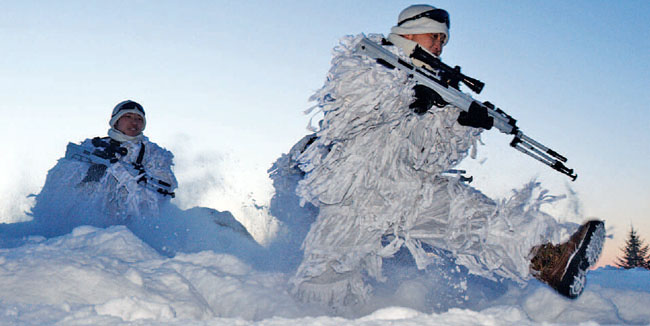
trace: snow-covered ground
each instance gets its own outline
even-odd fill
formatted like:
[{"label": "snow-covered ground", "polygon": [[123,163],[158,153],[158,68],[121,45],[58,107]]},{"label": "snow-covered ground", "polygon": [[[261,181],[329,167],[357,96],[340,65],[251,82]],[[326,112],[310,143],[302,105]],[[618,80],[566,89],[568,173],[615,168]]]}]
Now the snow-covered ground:
[{"label": "snow-covered ground", "polygon": [[[572,301],[559,296],[536,281],[532,281],[524,288],[510,287],[505,294],[494,295],[501,290],[490,289],[491,299],[474,302],[471,306],[449,304],[449,309],[434,309],[442,303],[424,291],[417,278],[402,283],[389,293],[377,287],[377,295],[366,305],[341,318],[325,308],[298,304],[287,293],[285,285],[290,273],[257,270],[233,256],[206,251],[169,258],[161,255],[143,242],[124,226],[114,226],[104,229],[81,225],[69,234],[52,239],[34,238],[21,247],[0,250],[0,325],[322,325],[507,325],[572,324],[594,325],[611,324],[650,324],[650,270],[625,270],[602,268],[589,273],[587,288],[580,298]],[[481,295],[468,290],[467,296]]]}]

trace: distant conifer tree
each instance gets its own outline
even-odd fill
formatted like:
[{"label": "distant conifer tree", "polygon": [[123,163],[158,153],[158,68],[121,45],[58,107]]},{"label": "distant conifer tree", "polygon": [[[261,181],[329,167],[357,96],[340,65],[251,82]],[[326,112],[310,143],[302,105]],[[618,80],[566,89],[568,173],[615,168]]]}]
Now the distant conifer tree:
[{"label": "distant conifer tree", "polygon": [[617,266],[627,269],[638,267],[642,267],[650,269],[650,258],[648,255],[649,247],[641,240],[632,225],[625,247],[621,249],[623,253],[623,257],[618,257],[616,263]]}]

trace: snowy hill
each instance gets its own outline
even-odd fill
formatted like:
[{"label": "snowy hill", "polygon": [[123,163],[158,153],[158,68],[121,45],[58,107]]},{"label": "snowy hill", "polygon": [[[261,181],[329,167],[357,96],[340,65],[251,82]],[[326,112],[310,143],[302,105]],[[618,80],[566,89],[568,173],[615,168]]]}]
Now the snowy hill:
[{"label": "snowy hill", "polygon": [[590,272],[586,290],[578,300],[571,301],[557,295],[551,290],[534,280],[524,289],[513,288],[493,301],[477,305],[471,309],[454,308],[437,313],[422,305],[424,297],[416,284],[404,285],[389,297],[376,298],[354,316],[337,317],[322,308],[297,304],[286,292],[286,283],[289,273],[259,271],[233,256],[206,251],[169,258],[161,255],[143,242],[124,226],[115,226],[105,229],[83,226],[66,235],[46,240],[37,237],[21,247],[0,250],[0,325],[323,325],[527,325],[550,324],[650,324],[650,270],[621,270],[609,267]]}]

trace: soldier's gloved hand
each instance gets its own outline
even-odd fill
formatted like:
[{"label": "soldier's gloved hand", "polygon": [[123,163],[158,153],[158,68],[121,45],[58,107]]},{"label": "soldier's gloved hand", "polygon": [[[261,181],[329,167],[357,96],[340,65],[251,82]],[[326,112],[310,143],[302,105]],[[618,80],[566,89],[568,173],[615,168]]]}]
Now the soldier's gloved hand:
[{"label": "soldier's gloved hand", "polygon": [[88,169],[86,175],[82,181],[81,182],[81,183],[92,182],[97,182],[101,180],[101,179],[104,175],[107,168],[105,165],[99,164],[92,164]]},{"label": "soldier's gloved hand", "polygon": [[[457,120],[460,125],[467,126],[477,128],[483,128],[487,130],[491,129],[494,123],[494,119],[488,115],[487,109],[476,102],[472,102],[470,106],[468,111],[461,112]],[[492,103],[486,102],[486,107]]]},{"label": "soldier's gloved hand", "polygon": [[408,106],[416,113],[421,115],[428,111],[433,105],[441,106],[441,107],[447,104],[440,96],[439,94],[427,87],[419,84],[413,87],[415,94],[415,101]]}]

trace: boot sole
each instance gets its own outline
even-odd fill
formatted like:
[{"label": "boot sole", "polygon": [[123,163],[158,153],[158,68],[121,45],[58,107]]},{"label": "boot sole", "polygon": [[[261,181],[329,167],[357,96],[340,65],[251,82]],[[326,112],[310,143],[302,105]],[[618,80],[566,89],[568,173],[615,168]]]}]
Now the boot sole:
[{"label": "boot sole", "polygon": [[573,256],[571,257],[566,271],[557,289],[559,293],[569,298],[574,299],[580,296],[583,291],[586,284],[586,274],[588,269],[595,264],[600,256],[604,242],[605,234],[604,223],[601,221],[590,221],[587,226],[588,230]]}]

